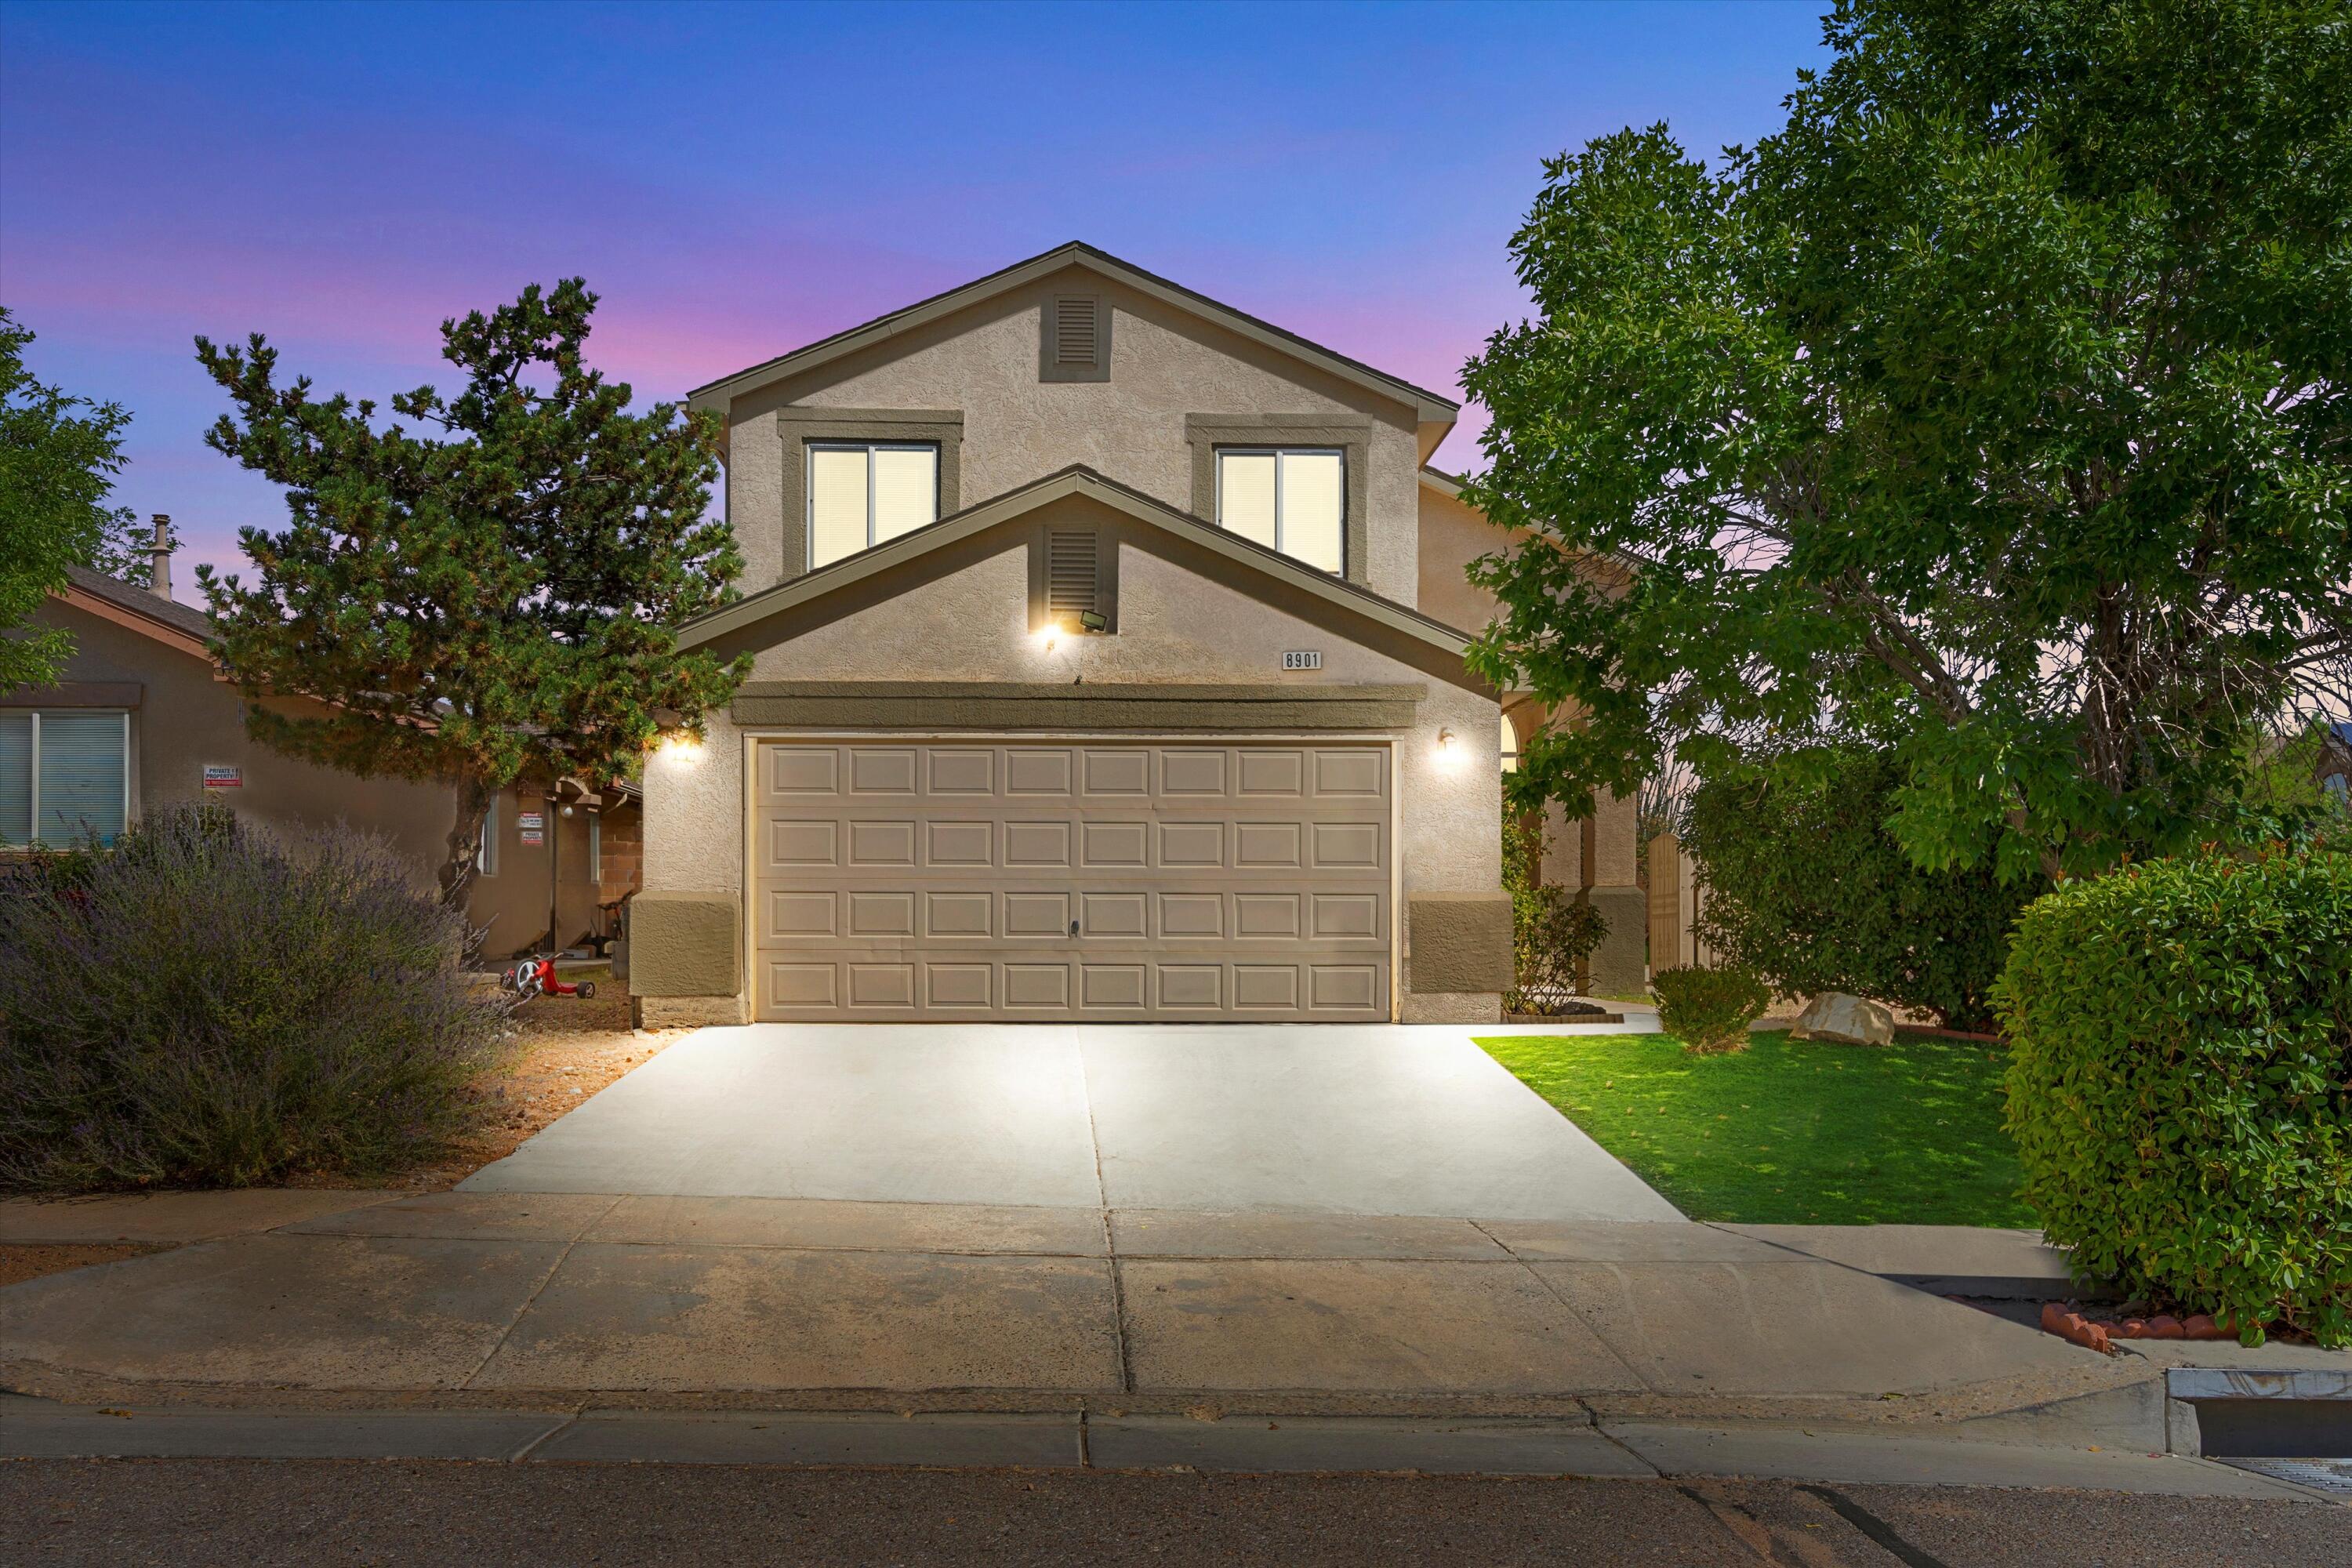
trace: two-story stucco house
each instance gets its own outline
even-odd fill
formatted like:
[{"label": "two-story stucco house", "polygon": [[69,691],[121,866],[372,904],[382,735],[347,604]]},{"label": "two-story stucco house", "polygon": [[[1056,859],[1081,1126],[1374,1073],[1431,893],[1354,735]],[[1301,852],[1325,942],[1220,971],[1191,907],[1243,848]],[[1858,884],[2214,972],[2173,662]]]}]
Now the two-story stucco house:
[{"label": "two-story stucco house", "polygon": [[[1456,404],[1076,243],[700,388],[691,399],[727,421],[727,512],[748,562],[745,597],[688,627],[686,645],[753,656],[753,674],[700,741],[665,746],[646,770],[645,888],[631,914],[632,984],[649,1022],[966,1020],[1479,1021],[1495,1019],[1511,973],[1508,900],[1497,884],[1506,701],[1464,667],[1465,647],[1493,608],[1463,581],[1463,565],[1497,542],[1428,461],[1456,419]],[[1622,936],[1601,963],[1641,981],[1642,929],[1628,812],[1600,826],[1558,824],[1554,879],[1591,888]]]}]

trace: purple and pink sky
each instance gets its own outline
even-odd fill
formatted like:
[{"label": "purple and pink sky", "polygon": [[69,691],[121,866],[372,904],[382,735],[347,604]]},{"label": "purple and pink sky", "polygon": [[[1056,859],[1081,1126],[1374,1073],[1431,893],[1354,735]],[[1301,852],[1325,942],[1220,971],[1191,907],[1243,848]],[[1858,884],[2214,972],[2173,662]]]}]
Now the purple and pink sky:
[{"label": "purple and pink sky", "polygon": [[[202,444],[225,401],[194,363],[190,339],[262,332],[323,390],[375,397],[447,376],[436,329],[443,317],[510,300],[526,282],[583,274],[602,297],[591,358],[645,400],[663,398],[1076,237],[1413,382],[1448,392],[1488,332],[1525,313],[1506,243],[1539,184],[1541,159],[1625,125],[1666,121],[1695,153],[1769,132],[1798,68],[1822,64],[1818,4],[1283,5],[128,5],[0,3],[0,297],[35,333],[34,374],[133,414],[119,502],[175,516],[192,560],[236,564],[237,525],[282,520],[278,492]],[[1436,460],[1476,467],[1475,408]]]}]

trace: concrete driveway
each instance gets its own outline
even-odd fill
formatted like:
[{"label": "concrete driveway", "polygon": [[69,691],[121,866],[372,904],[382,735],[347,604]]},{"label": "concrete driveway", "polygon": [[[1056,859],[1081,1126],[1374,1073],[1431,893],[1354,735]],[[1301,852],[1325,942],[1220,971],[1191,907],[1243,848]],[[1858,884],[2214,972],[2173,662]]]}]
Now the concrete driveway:
[{"label": "concrete driveway", "polygon": [[702,1031],[659,1055],[462,1185],[462,1191],[779,1198],[1160,1211],[1269,1211],[1542,1221],[1675,1221],[1678,1211],[1491,1059],[1462,1026],[838,1026],[771,1025]]}]

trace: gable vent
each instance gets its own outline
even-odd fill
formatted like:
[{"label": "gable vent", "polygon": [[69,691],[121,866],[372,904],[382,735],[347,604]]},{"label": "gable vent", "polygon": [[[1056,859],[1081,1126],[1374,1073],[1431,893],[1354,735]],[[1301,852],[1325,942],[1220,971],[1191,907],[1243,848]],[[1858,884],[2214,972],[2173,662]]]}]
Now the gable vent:
[{"label": "gable vent", "polygon": [[1099,609],[1097,538],[1092,531],[1049,531],[1046,554],[1046,609],[1048,617],[1075,630],[1080,613]]},{"label": "gable vent", "polygon": [[1055,303],[1055,363],[1066,367],[1089,367],[1097,363],[1099,353],[1098,300],[1091,296],[1061,297]]}]

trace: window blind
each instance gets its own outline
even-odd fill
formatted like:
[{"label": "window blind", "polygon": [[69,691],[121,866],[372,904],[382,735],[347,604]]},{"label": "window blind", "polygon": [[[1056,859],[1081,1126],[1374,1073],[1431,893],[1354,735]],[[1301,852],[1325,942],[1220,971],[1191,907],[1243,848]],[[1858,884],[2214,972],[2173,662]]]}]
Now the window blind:
[{"label": "window blind", "polygon": [[0,713],[0,846],[22,847],[30,842],[32,828],[33,715],[21,712]]},{"label": "window blind", "polygon": [[931,447],[878,447],[872,449],[873,544],[877,544],[937,521],[938,452]]},{"label": "window blind", "polygon": [[1327,573],[1339,574],[1343,564],[1342,533],[1344,503],[1343,458],[1337,452],[1285,452],[1280,455],[1280,549],[1299,560]]},{"label": "window blind", "polygon": [[1229,530],[1268,547],[1278,547],[1276,486],[1277,478],[1276,455],[1270,453],[1220,453],[1219,521]]},{"label": "window blind", "polygon": [[125,716],[118,711],[43,712],[37,736],[39,835],[47,843],[68,843],[90,833],[106,842],[120,835],[125,826],[124,770]]},{"label": "window blind", "polygon": [[808,455],[810,565],[813,570],[866,549],[868,514],[867,453],[864,448],[813,447]]}]

